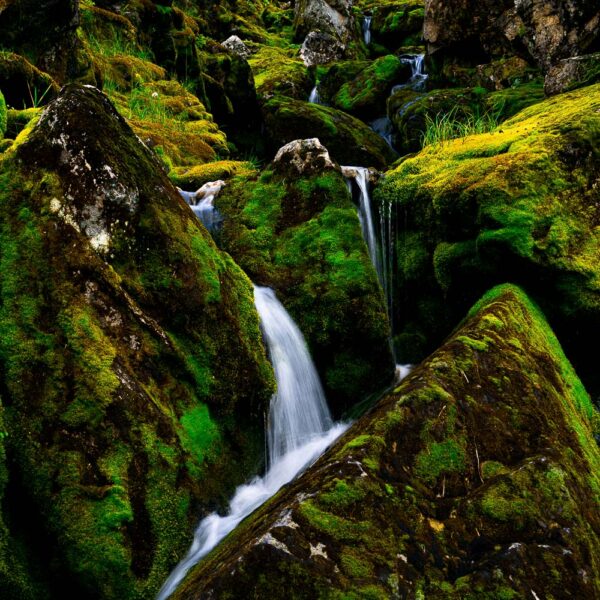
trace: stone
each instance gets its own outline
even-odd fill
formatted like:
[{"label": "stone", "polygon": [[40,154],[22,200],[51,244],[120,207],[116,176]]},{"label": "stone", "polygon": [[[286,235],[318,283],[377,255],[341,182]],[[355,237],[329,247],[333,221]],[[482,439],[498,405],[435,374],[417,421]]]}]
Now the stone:
[{"label": "stone", "polygon": [[249,49],[239,37],[235,35],[232,35],[224,41],[221,45],[234,54],[244,59],[246,59],[250,57],[252,53]]},{"label": "stone", "polygon": [[576,56],[561,60],[549,70],[545,77],[544,88],[547,95],[552,95],[564,92],[571,89],[585,85],[591,84],[600,80],[600,53],[596,53],[590,55]]},{"label": "stone", "polygon": [[[600,451],[593,438],[595,410],[542,313],[518,287],[505,284],[489,291],[469,312],[458,330],[438,349],[360,419],[312,467],[244,521],[235,532],[193,568],[173,596],[173,600],[236,597],[239,590],[258,598],[283,598],[286,587],[293,590],[295,600],[342,597],[377,598],[562,597],[566,589],[576,598],[594,598],[600,591],[596,557],[600,548],[600,516],[597,496],[600,483]],[[282,523],[281,514],[299,526],[293,529]],[[256,544],[267,537],[271,544]]]},{"label": "stone", "polygon": [[352,10],[352,0],[306,0],[299,0],[295,3],[294,12],[294,29],[297,40],[305,38],[312,31],[327,34],[335,38],[346,48],[349,42],[356,39],[356,28]]},{"label": "stone", "polygon": [[318,138],[310,138],[312,139],[294,140],[279,149],[273,161],[273,166],[275,171],[286,174],[290,176],[297,176],[310,175],[325,169],[336,168],[336,166],[331,159],[328,151],[321,143]]},{"label": "stone", "polygon": [[311,31],[306,37],[300,49],[300,56],[307,67],[330,63],[340,59],[345,55],[345,47],[331,34],[321,32]]}]

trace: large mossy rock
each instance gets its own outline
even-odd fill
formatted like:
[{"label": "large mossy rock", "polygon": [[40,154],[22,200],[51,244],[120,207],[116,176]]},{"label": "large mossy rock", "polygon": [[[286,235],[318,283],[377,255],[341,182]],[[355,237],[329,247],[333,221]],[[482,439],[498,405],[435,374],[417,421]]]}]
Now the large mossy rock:
[{"label": "large mossy rock", "polygon": [[370,129],[365,123],[354,117],[336,109],[280,96],[276,96],[262,105],[265,122],[268,147],[272,155],[280,147],[296,139],[316,137],[327,147],[333,159],[342,164],[371,167],[382,169],[396,157],[395,153],[381,137]]},{"label": "large mossy rock", "polygon": [[390,50],[395,51],[402,47],[419,45],[421,43],[424,17],[424,6],[421,0],[366,0],[358,3],[363,12],[372,15],[371,28],[372,40],[375,44],[379,44]]},{"label": "large mossy rock", "polygon": [[274,163],[261,174],[233,176],[215,203],[225,218],[220,242],[256,284],[272,286],[304,334],[326,390],[329,403],[336,415],[340,415],[358,401],[390,384],[393,376],[393,363],[389,346],[389,327],[383,295],[362,236],[356,207],[352,203],[342,174],[317,139],[292,142],[279,153]]},{"label": "large mossy rock", "polygon": [[313,31],[328,34],[346,46],[357,38],[357,31],[352,8],[352,0],[298,0],[294,5],[294,20],[293,25],[296,38],[300,41]]},{"label": "large mossy rock", "polygon": [[397,318],[400,353],[406,352],[404,359],[415,360],[432,350],[450,330],[466,309],[486,288],[509,279],[525,286],[540,303],[593,395],[600,393],[595,351],[600,323],[600,222],[598,180],[600,173],[600,84],[539,102],[517,114],[490,133],[467,137],[429,146],[387,174],[375,192],[376,203],[394,205],[400,222],[396,245],[396,267],[398,298],[402,298]]},{"label": "large mossy rock", "polygon": [[597,598],[600,594],[600,451],[593,438],[594,407],[539,309],[516,286],[504,285],[491,290],[472,310],[459,329],[397,388],[359,421],[302,477],[263,506],[194,569],[173,596],[174,600],[238,597],[277,598],[423,598],[460,600],[482,598]]},{"label": "large mossy rock", "polygon": [[386,110],[386,102],[393,85],[406,82],[411,74],[410,66],[393,55],[388,55],[375,60],[352,80],[343,84],[332,99],[335,107],[350,113],[362,119],[374,119],[385,114]]},{"label": "large mossy rock", "polygon": [[82,77],[89,68],[89,62],[82,52],[77,32],[80,20],[79,13],[79,2],[75,0],[4,0],[0,4],[0,48],[11,50],[30,57],[35,65],[62,83],[74,78]]},{"label": "large mossy rock", "polygon": [[249,280],[228,256],[218,251],[209,235],[182,200],[155,159],[103,95],[93,87],[67,86],[43,113],[34,129],[27,127],[0,160],[0,360],[4,425],[0,427],[0,441],[5,444],[8,471],[0,464],[0,486],[4,491],[0,573],[13,572],[12,563],[19,560],[29,579],[18,588],[0,575],[0,596],[25,598],[72,597],[122,600],[152,597],[185,551],[198,516],[225,504],[233,489],[260,466],[263,452],[263,414],[273,390],[273,375],[263,347]]}]

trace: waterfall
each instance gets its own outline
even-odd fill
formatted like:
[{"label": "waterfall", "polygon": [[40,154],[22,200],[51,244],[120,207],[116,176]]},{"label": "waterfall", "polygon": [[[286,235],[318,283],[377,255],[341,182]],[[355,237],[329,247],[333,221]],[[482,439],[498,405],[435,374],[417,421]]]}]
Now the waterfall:
[{"label": "waterfall", "polygon": [[364,40],[365,45],[369,46],[371,42],[371,26],[372,16],[364,15],[362,23],[362,28]]},{"label": "waterfall", "polygon": [[359,189],[359,218],[364,239],[367,244],[369,255],[374,266],[380,283],[383,287],[384,284],[383,273],[380,254],[378,248],[370,196],[368,184],[369,170],[363,167],[347,166],[341,167],[343,175],[349,180],[354,179]]},{"label": "waterfall", "polygon": [[370,124],[370,129],[376,133],[385,140],[388,145],[393,149],[393,125],[391,121],[387,115],[374,120]]},{"label": "waterfall", "polygon": [[318,85],[315,85],[310,94],[308,102],[310,103],[321,104],[320,96],[319,92]]},{"label": "waterfall", "polygon": [[417,55],[405,55],[401,57],[401,61],[411,67],[411,76],[406,83],[395,85],[392,89],[391,93],[393,94],[402,89],[408,88],[417,91],[423,91],[428,76],[424,71],[424,54],[419,54]]},{"label": "waterfall", "polygon": [[[367,244],[369,255],[376,271],[379,282],[384,292],[391,331],[393,337],[395,330],[395,298],[394,293],[395,251],[395,215],[392,201],[385,201],[379,208],[379,234],[380,246],[376,234],[371,197],[369,191],[368,177],[369,173],[368,169],[363,167],[346,166],[341,168],[347,182],[350,193],[352,193],[352,179],[356,182],[359,192],[359,218],[364,239]],[[411,370],[413,365],[405,364],[396,364],[395,382],[400,382]],[[390,339],[392,354],[396,360],[396,355],[393,340]]]},{"label": "waterfall", "polygon": [[256,477],[248,483],[238,487],[230,503],[227,515],[223,516],[213,513],[203,519],[197,527],[192,545],[184,559],[177,565],[159,592],[156,600],[165,600],[171,595],[190,569],[213,548],[245,518],[317,459],[331,443],[347,429],[348,425],[343,423],[333,424],[318,375],[308,352],[305,341],[299,329],[270,288],[254,286],[255,305],[260,317],[263,332],[273,366],[278,390],[271,400],[267,437],[269,449],[269,465],[264,477]]},{"label": "waterfall", "polygon": [[225,181],[220,180],[206,183],[195,192],[188,192],[177,188],[180,194],[209,232],[214,233],[220,225],[222,221],[221,215],[214,206],[214,201],[222,189],[225,185]]}]

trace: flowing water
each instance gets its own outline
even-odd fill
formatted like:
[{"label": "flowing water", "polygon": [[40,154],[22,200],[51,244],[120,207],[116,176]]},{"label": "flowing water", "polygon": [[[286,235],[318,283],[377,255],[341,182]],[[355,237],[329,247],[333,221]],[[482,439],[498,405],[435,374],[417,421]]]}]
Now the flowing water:
[{"label": "flowing water", "polygon": [[408,88],[417,91],[422,91],[429,76],[424,71],[424,54],[419,54],[417,55],[405,55],[400,58],[403,63],[408,64],[411,68],[411,76],[406,83],[396,85],[392,89],[392,94],[402,89]]},{"label": "flowing water", "polygon": [[370,45],[371,41],[371,28],[372,16],[365,15],[362,22],[362,26],[364,41],[365,45]]},{"label": "flowing water", "polygon": [[321,104],[321,101],[319,92],[318,85],[315,85],[310,94],[309,99],[309,103]]},{"label": "flowing water", "polygon": [[254,291],[255,304],[261,320],[261,325],[274,370],[277,384],[277,392],[271,400],[267,435],[269,450],[269,464],[265,475],[238,487],[230,503],[227,515],[223,516],[213,513],[201,521],[195,533],[192,545],[188,553],[171,574],[159,592],[156,600],[164,600],[170,596],[191,568],[212,549],[245,518],[316,460],[330,444],[346,430],[348,425],[343,423],[333,424],[319,378],[300,331],[272,290],[268,288],[255,286]]},{"label": "flowing water", "polygon": [[359,190],[359,209],[358,213],[364,239],[367,244],[369,256],[376,271],[380,284],[384,286],[384,278],[383,267],[381,261],[381,255],[379,251],[369,191],[369,171],[366,167],[346,166],[341,167],[343,175],[346,177],[351,191],[351,180],[355,181]]},{"label": "flowing water", "polygon": [[223,220],[218,210],[214,206],[214,201],[226,183],[221,180],[212,182],[209,182],[205,184],[195,192],[188,192],[177,188],[180,194],[193,211],[198,218],[205,226],[209,232],[214,233]]}]

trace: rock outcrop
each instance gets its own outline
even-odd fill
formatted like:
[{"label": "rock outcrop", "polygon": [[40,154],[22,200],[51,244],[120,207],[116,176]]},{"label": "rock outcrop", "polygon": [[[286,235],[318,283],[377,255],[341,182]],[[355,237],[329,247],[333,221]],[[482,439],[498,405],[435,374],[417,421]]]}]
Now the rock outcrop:
[{"label": "rock outcrop", "polygon": [[305,474],[252,515],[192,571],[173,596],[173,600],[246,596],[303,599],[342,597],[456,599],[482,597],[564,597],[564,590],[580,598],[596,598],[600,593],[600,496],[600,451],[593,438],[591,418],[595,414],[589,398],[540,311],[516,286],[504,285],[491,291],[472,309],[459,329],[432,355],[357,423]]},{"label": "rock outcrop", "polygon": [[352,407],[357,398],[378,392],[392,381],[394,366],[389,346],[389,327],[383,295],[362,236],[356,208],[352,202],[344,178],[327,149],[317,140],[293,140],[282,148],[274,162],[261,173],[242,174],[231,177],[215,204],[225,218],[219,242],[256,284],[272,287],[303,333],[325,389],[330,409],[338,416]]},{"label": "rock outcrop", "polygon": [[562,0],[525,0],[517,2],[510,0],[483,2],[468,0],[427,0],[425,8],[424,37],[431,51],[437,52],[446,60],[456,60],[475,64],[508,55],[519,55],[527,59],[546,73],[561,60],[598,50],[600,46],[600,9],[594,0],[588,0],[575,3]]},{"label": "rock outcrop", "polygon": [[507,280],[527,286],[548,316],[564,347],[593,396],[600,394],[600,381],[593,351],[600,326],[600,218],[598,192],[600,153],[596,133],[600,126],[600,84],[535,103],[488,133],[455,139],[429,146],[385,175],[375,193],[376,202],[391,205],[403,219],[395,245],[398,291],[403,297],[402,311],[395,315],[398,328],[397,347],[405,362],[412,362],[429,353],[446,336],[470,304],[489,287]]},{"label": "rock outcrop", "polygon": [[338,40],[346,49],[350,42],[356,38],[356,27],[352,10],[352,0],[298,0],[294,6],[294,29],[297,40],[302,40],[311,32],[321,32],[329,35]]},{"label": "rock outcrop", "polygon": [[316,137],[311,139],[295,140],[280,148],[273,161],[273,169],[278,173],[288,177],[309,176],[331,168],[335,168],[335,164],[332,161],[327,150]]},{"label": "rock outcrop", "polygon": [[153,596],[187,546],[189,533],[199,516],[224,503],[236,485],[255,472],[262,459],[263,413],[273,391],[273,376],[263,348],[249,280],[227,255],[221,253],[167,178],[151,151],[140,142],[106,97],[95,88],[70,85],[43,112],[35,128],[27,127],[0,159],[0,367],[3,378],[0,436],[7,456],[0,466],[0,486],[3,490],[0,556],[0,597],[30,598],[65,596],[126,600]]}]

